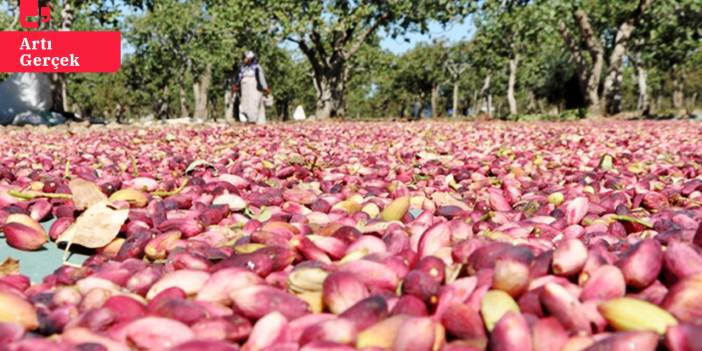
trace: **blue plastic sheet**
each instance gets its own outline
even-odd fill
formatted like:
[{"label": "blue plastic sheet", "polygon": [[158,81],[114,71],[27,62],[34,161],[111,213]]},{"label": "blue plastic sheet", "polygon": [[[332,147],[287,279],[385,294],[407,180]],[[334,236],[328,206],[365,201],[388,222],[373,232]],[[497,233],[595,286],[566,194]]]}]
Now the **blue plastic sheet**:
[{"label": "blue plastic sheet", "polygon": [[[9,257],[19,260],[21,273],[28,276],[33,283],[41,282],[43,278],[62,266],[64,253],[63,248],[59,248],[54,242],[50,241],[45,244],[43,249],[36,251],[23,251],[9,247],[3,235],[0,239],[0,263]],[[72,247],[68,262],[75,264],[82,264],[89,256],[85,253],[75,252]],[[48,233],[50,225],[55,221],[53,220],[41,223],[47,233]]]}]

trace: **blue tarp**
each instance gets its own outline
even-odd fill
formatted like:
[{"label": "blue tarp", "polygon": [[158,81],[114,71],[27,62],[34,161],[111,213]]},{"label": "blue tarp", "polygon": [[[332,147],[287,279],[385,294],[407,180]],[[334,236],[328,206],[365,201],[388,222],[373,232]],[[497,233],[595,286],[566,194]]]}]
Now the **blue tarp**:
[{"label": "blue tarp", "polygon": [[[45,244],[43,249],[36,251],[21,251],[8,246],[4,236],[0,238],[0,263],[8,257],[16,259],[20,261],[20,272],[30,278],[33,283],[37,283],[41,282],[43,278],[62,266],[63,249],[59,248],[54,242],[50,241]],[[77,253],[71,248],[72,254],[69,258],[69,262],[76,264],[82,264],[89,256],[82,253]],[[50,226],[54,221],[53,219],[42,224],[47,234]]]}]

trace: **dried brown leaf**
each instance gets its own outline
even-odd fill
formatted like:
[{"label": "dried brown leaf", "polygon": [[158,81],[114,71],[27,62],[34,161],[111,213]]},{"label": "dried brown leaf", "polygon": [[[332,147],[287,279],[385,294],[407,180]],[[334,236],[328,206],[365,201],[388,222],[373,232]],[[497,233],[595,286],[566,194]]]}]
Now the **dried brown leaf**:
[{"label": "dried brown leaf", "polygon": [[0,264],[0,277],[8,275],[19,274],[19,261],[13,258],[9,257],[8,257],[1,263]]},{"label": "dried brown leaf", "polygon": [[68,185],[73,196],[73,202],[77,210],[83,210],[107,199],[106,195],[102,193],[99,187],[95,183],[78,178],[70,181]]},{"label": "dried brown leaf", "polygon": [[58,238],[57,242],[69,242],[69,244],[77,244],[89,248],[98,248],[103,247],[108,244],[118,235],[120,228],[128,217],[129,209],[114,209],[109,206],[107,199],[90,207],[82,214],[78,217],[74,223]]},{"label": "dried brown leaf", "polygon": [[457,206],[463,210],[467,210],[469,209],[468,205],[451,194],[446,192],[436,192],[431,195],[431,198],[434,202],[436,206]]}]

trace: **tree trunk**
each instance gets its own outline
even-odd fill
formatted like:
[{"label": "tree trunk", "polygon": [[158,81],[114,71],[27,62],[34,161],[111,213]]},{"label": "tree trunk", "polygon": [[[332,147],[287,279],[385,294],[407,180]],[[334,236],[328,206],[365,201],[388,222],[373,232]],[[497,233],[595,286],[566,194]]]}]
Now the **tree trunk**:
[{"label": "tree trunk", "polygon": [[[73,28],[74,18],[74,9],[70,1],[63,1],[63,7],[61,13],[61,31],[69,31]],[[61,101],[62,106],[60,112],[65,112],[69,110],[68,103],[67,78],[67,74],[59,74],[58,79],[60,87]]]},{"label": "tree trunk", "polygon": [[654,105],[652,108],[653,111],[658,111],[662,108],[663,104],[663,97],[660,93],[655,94]]},{"label": "tree trunk", "polygon": [[585,99],[589,113],[597,113],[600,105],[599,92],[599,88],[604,61],[604,51],[597,35],[592,28],[587,13],[581,10],[576,10],[575,16],[582,34],[585,38],[592,61],[592,65],[589,72],[587,81],[585,85]]},{"label": "tree trunk", "polygon": [[211,117],[213,121],[217,122],[220,118],[220,117],[216,112],[216,100],[214,96],[208,95],[208,101],[209,99],[208,106],[208,116],[210,116]]},{"label": "tree trunk", "polygon": [[643,116],[647,116],[650,114],[650,110],[647,83],[648,73],[644,65],[640,54],[636,54],[636,55],[633,61],[635,69],[636,74],[636,78],[638,89],[637,109]]},{"label": "tree trunk", "polygon": [[484,108],[486,109],[486,113],[491,117],[492,117],[493,106],[492,105],[492,96],[490,91],[491,85],[491,74],[487,74],[484,81],[484,84],[481,90],[481,94],[485,99],[485,103]]},{"label": "tree trunk", "polygon": [[698,95],[698,92],[694,92],[690,98],[688,100],[688,107],[691,111],[692,110],[696,108],[696,103]]},{"label": "tree trunk", "polygon": [[417,120],[421,120],[423,118],[425,106],[425,97],[424,93],[421,93],[416,95],[416,99],[414,103],[413,113],[414,111],[417,114],[412,117]]},{"label": "tree trunk", "polygon": [[234,114],[235,97],[234,94],[230,88],[227,88],[224,95],[224,118],[227,123],[231,123],[236,121]]},{"label": "tree trunk", "polygon": [[290,119],[290,100],[286,99],[280,103],[280,108],[279,115],[281,120],[284,121],[289,121]]},{"label": "tree trunk", "polygon": [[169,111],[169,89],[166,83],[162,89],[162,93],[160,98],[158,101],[156,108],[156,114],[158,119],[163,120],[168,119]]},{"label": "tree trunk", "polygon": [[589,73],[588,64],[586,60],[579,40],[576,40],[564,21],[559,21],[559,30],[575,62],[577,75],[578,79],[578,83],[581,93],[585,96],[587,89],[587,84]]},{"label": "tree trunk", "polygon": [[64,102],[65,90],[65,82],[62,77],[62,74],[54,73],[49,74],[50,82],[50,87],[51,91],[52,101],[51,111],[62,113],[66,111]]},{"label": "tree trunk", "polygon": [[187,97],[184,85],[184,83],[181,79],[178,86],[179,90],[180,117],[187,117],[190,115],[187,104]]},{"label": "tree trunk", "polygon": [[446,65],[446,69],[450,72],[451,81],[453,82],[453,90],[452,113],[453,119],[459,115],[459,107],[458,109],[459,102],[458,100],[461,74],[467,69],[468,65],[465,63],[458,63],[451,61]]},{"label": "tree trunk", "polygon": [[204,72],[199,76],[197,81],[193,85],[194,94],[195,100],[195,105],[194,118],[206,120],[208,119],[208,95],[211,84],[212,76],[212,64],[208,63],[206,67]]},{"label": "tree trunk", "polygon": [[509,75],[508,84],[507,97],[509,105],[510,115],[517,115],[518,113],[517,102],[515,96],[515,89],[517,73],[518,61],[518,57],[515,53],[509,60]]},{"label": "tree trunk", "polygon": [[688,110],[694,110],[696,107],[696,101],[698,96],[698,92],[694,92],[690,98],[688,98],[688,102],[687,106]]},{"label": "tree trunk", "polygon": [[534,113],[538,108],[536,101],[536,97],[533,90],[528,88],[527,93],[527,104],[526,108],[529,114],[530,113]]},{"label": "tree trunk", "polygon": [[453,83],[453,94],[452,99],[453,97],[452,106],[452,118],[457,118],[459,111],[459,105],[458,107],[459,101],[459,82],[457,81]]},{"label": "tree trunk", "polygon": [[673,108],[677,110],[682,109],[684,104],[684,82],[685,78],[684,69],[676,65],[675,65],[673,69],[673,79],[672,84],[673,88],[672,99]]},{"label": "tree trunk", "polygon": [[623,59],[627,51],[629,41],[636,26],[642,16],[649,6],[652,0],[640,0],[638,6],[624,22],[618,28],[615,38],[614,46],[610,55],[608,67],[604,82],[602,100],[602,112],[605,114],[615,114],[620,112],[620,104],[616,100],[617,95],[621,94],[620,90],[621,84],[617,84],[617,79],[621,79]]},{"label": "tree trunk", "polygon": [[336,78],[332,87],[332,113],[331,117],[342,117],[342,118],[346,116],[346,111],[345,98],[346,88],[347,74],[345,73]]},{"label": "tree trunk", "polygon": [[430,100],[432,113],[432,118],[436,118],[439,117],[438,105],[439,89],[439,85],[435,83],[433,84],[432,85],[431,92],[431,96]]},{"label": "tree trunk", "polygon": [[585,102],[589,113],[593,114],[597,113],[600,107],[599,88],[604,61],[604,50],[601,44],[599,36],[594,31],[590,23],[588,14],[583,9],[576,9],[573,14],[580,33],[584,40],[591,60],[588,63],[585,59],[578,41],[574,39],[567,27],[562,21],[560,24],[560,31],[575,60],[580,84]]},{"label": "tree trunk", "polygon": [[[66,74],[64,73],[52,73],[50,77],[52,96],[52,111],[63,113],[69,110],[68,104]],[[62,31],[69,31],[73,27],[74,17],[74,9],[72,5],[69,1],[64,1],[61,8],[60,15],[61,20],[59,30]]]},{"label": "tree trunk", "polygon": [[615,114],[621,112],[622,96],[622,92],[621,88],[623,83],[623,72],[619,71],[615,79],[613,89],[613,93],[611,97],[606,101],[608,101],[607,105],[610,105],[610,114]]},{"label": "tree trunk", "polygon": [[586,87],[586,93],[585,100],[587,104],[588,112],[593,113],[597,113],[599,108],[600,102],[598,89],[599,89],[600,74],[601,74],[603,63],[603,56],[599,55],[595,62],[595,65],[593,65]]},{"label": "tree trunk", "polygon": [[493,116],[493,110],[494,110],[492,101],[492,95],[490,92],[487,96],[488,115],[489,115],[491,119]]},{"label": "tree trunk", "polygon": [[66,74],[61,74],[63,75],[59,75],[59,80],[61,83],[61,89],[62,101],[63,105],[62,107],[62,111],[65,112],[69,110],[69,105],[68,107],[69,102],[68,95],[67,82],[67,78]]},{"label": "tree trunk", "polygon": [[472,110],[471,115],[475,116],[476,115],[477,115],[480,109],[480,103],[479,94],[478,90],[474,90],[472,100]]},{"label": "tree trunk", "polygon": [[615,114],[619,112],[619,105],[614,100],[619,91],[620,84],[617,84],[616,80],[621,78],[623,58],[627,51],[628,42],[634,29],[634,24],[625,21],[620,27],[616,34],[615,45],[610,55],[608,67],[603,86],[602,103],[602,111],[604,115]]},{"label": "tree trunk", "polygon": [[61,24],[60,31],[69,31],[73,27],[74,17],[74,9],[70,1],[62,1],[62,6],[60,14],[61,20]]},{"label": "tree trunk", "polygon": [[232,89],[233,83],[233,79],[229,76],[225,81],[224,104],[224,118],[226,123],[232,123],[236,121],[234,114],[235,102],[235,95]]},{"label": "tree trunk", "polygon": [[115,117],[116,121],[118,124],[122,124],[124,121],[124,107],[121,103],[117,103],[115,110]]},{"label": "tree trunk", "polygon": [[314,78],[314,85],[316,92],[315,119],[328,119],[331,115],[331,90],[328,83],[326,81],[320,74],[315,74]]},{"label": "tree trunk", "polygon": [[314,85],[317,93],[315,117],[321,119],[345,116],[345,74],[336,72],[344,70],[339,68],[331,71],[314,74]]}]

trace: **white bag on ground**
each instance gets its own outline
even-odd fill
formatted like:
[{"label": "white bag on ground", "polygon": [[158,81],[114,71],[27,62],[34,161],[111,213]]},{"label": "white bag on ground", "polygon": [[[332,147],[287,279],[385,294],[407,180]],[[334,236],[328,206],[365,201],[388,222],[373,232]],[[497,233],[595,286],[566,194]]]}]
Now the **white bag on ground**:
[{"label": "white bag on ground", "polygon": [[11,76],[0,84],[0,124],[9,124],[13,122],[15,116],[28,111],[37,112],[44,112],[49,111],[52,105],[50,80],[46,74],[28,73],[19,73]]},{"label": "white bag on ground", "polygon": [[263,100],[264,106],[269,107],[273,107],[274,105],[274,99],[272,95],[267,95],[269,96],[264,96]]},{"label": "white bag on ground", "polygon": [[298,105],[295,110],[293,114],[293,120],[297,121],[301,121],[306,119],[306,115],[304,111],[304,109],[302,105]]}]

